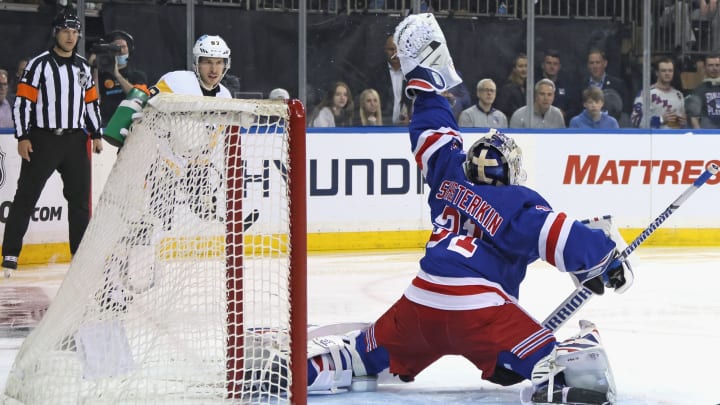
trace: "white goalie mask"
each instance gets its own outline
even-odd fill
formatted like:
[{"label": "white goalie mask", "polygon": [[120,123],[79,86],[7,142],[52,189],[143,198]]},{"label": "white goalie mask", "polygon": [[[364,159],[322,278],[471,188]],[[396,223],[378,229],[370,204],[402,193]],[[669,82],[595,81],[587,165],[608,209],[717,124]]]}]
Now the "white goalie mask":
[{"label": "white goalie mask", "polygon": [[[408,85],[411,89],[413,79],[419,79],[422,83],[416,89],[428,91],[427,85],[431,86],[434,91],[441,92],[451,88],[462,82],[454,67],[453,61],[449,51],[445,37],[435,17],[430,13],[409,15],[397,26],[393,38],[397,48],[397,53],[401,66],[402,71],[408,80]],[[419,65],[423,69],[416,69]]]},{"label": "white goalie mask", "polygon": [[200,59],[201,57],[214,58],[221,58],[225,60],[225,66],[220,79],[221,81],[229,69],[231,65],[230,49],[222,38],[216,35],[203,35],[195,43],[192,51],[193,55],[193,66],[195,73],[200,81],[200,76],[198,68]]},{"label": "white goalie mask", "polygon": [[472,182],[479,185],[516,185],[523,184],[526,179],[526,173],[522,166],[522,150],[513,140],[495,129],[492,129],[472,145],[468,151],[464,167],[466,177]]}]

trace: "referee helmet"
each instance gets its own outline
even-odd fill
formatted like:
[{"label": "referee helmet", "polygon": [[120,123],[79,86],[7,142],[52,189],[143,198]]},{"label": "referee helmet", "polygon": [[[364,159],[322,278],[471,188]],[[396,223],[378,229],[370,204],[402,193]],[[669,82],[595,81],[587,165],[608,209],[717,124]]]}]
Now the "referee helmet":
[{"label": "referee helmet", "polygon": [[81,25],[80,21],[76,15],[72,13],[68,12],[62,12],[55,17],[53,21],[53,35],[56,35],[59,30],[68,28],[69,29],[74,29],[80,32],[81,30]]}]

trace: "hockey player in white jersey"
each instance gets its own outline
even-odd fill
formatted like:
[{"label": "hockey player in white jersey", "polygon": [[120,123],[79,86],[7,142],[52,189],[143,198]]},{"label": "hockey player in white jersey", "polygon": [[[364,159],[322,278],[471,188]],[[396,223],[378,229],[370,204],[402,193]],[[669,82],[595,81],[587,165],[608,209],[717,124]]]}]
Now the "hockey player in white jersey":
[{"label": "hockey player in white jersey", "polygon": [[[206,136],[206,142],[189,150],[182,148],[176,150],[168,143],[163,143],[160,149],[160,157],[153,166],[153,170],[164,174],[147,180],[145,186],[150,188],[149,216],[134,223],[130,232],[122,239],[134,241],[131,250],[143,249],[150,245],[149,241],[152,235],[161,235],[156,227],[166,231],[171,230],[178,190],[184,191],[187,196],[187,204],[194,213],[206,220],[218,220],[216,213],[218,207],[216,194],[220,193],[220,176],[218,170],[209,162],[212,151],[222,149],[223,143],[218,141],[223,130],[210,126],[204,134],[197,133],[198,137]],[[193,71],[175,71],[164,74],[157,83],[149,89],[150,97],[163,93],[171,93],[181,95],[232,98],[228,89],[220,83],[231,66],[231,50],[220,36],[212,35],[202,35],[195,43],[193,49]],[[133,296],[121,284],[122,274],[127,271],[130,255],[118,254],[108,257],[105,270],[107,283],[110,287],[103,288],[97,299],[104,308],[125,311]],[[143,119],[143,111],[131,115],[134,124]],[[122,128],[119,133],[124,137],[128,136],[128,128]],[[192,172],[206,174],[203,176],[184,175]],[[152,222],[159,222],[160,227],[154,226]],[[194,178],[199,179],[194,181],[187,180]]]},{"label": "hockey player in white jersey", "polygon": [[[220,36],[210,35],[202,35],[193,46],[193,71],[175,71],[167,73],[153,86],[148,89],[149,97],[155,96],[159,93],[170,93],[182,95],[218,97],[223,98],[233,98],[229,91],[221,82],[231,65],[231,50]],[[125,126],[119,129],[120,138],[110,143],[122,145],[129,132],[130,125],[139,122],[143,117],[142,109],[147,102],[147,98],[134,101],[139,105],[132,108],[137,112],[132,114],[132,120]],[[134,97],[130,92],[127,100],[120,105],[122,106]],[[120,113],[120,107],[115,114]]]},{"label": "hockey player in white jersey", "polygon": [[538,193],[521,185],[525,177],[520,147],[510,138],[493,129],[471,146],[469,152],[463,152],[462,138],[449,105],[440,93],[459,83],[443,34],[432,14],[410,15],[396,27],[395,40],[401,65],[414,99],[414,112],[409,128],[411,149],[429,187],[428,202],[433,220],[433,230],[418,272],[400,299],[376,321],[365,328],[342,335],[319,336],[308,343],[308,389],[310,393],[373,388],[372,378],[385,370],[408,382],[443,355],[461,355],[482,371],[482,378],[496,384],[512,385],[529,379],[533,385],[524,397],[524,402],[544,403],[606,404],[615,401],[615,387],[607,358],[594,324],[582,321],[579,335],[558,343],[554,334],[529,315],[518,303],[519,289],[529,263],[541,259],[570,274],[574,280],[601,295],[606,287],[625,292],[632,282],[632,272],[624,262],[619,261],[613,233],[591,228],[554,210]]},{"label": "hockey player in white jersey", "polygon": [[186,71],[175,71],[167,73],[161,77],[157,84],[150,89],[151,93],[164,92],[179,94],[228,98],[233,98],[228,89],[220,83],[231,66],[230,49],[220,36],[212,35],[203,35],[195,43],[193,49],[193,66],[194,72]]}]

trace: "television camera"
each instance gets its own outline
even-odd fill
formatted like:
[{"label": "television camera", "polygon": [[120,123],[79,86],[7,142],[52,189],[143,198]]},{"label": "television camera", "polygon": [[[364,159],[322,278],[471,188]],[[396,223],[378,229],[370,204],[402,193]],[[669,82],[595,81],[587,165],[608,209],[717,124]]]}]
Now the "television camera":
[{"label": "television camera", "polygon": [[120,54],[121,50],[119,46],[112,43],[105,42],[102,38],[99,41],[92,45],[90,51],[96,55],[94,66],[98,69],[99,72],[104,72],[111,73],[114,71],[116,62],[115,60],[115,56]]}]

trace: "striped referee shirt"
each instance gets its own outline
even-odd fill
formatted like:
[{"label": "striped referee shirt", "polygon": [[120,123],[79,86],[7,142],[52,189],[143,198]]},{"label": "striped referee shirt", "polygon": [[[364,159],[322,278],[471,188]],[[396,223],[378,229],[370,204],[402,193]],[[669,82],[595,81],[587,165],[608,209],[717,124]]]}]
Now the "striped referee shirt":
[{"label": "striped referee shirt", "polygon": [[48,50],[30,60],[18,85],[14,109],[15,137],[19,140],[28,139],[30,128],[59,129],[85,129],[96,139],[100,138],[99,130],[101,120],[97,89],[92,78],[91,69],[86,59],[74,52],[71,57],[61,57],[52,50]]}]

